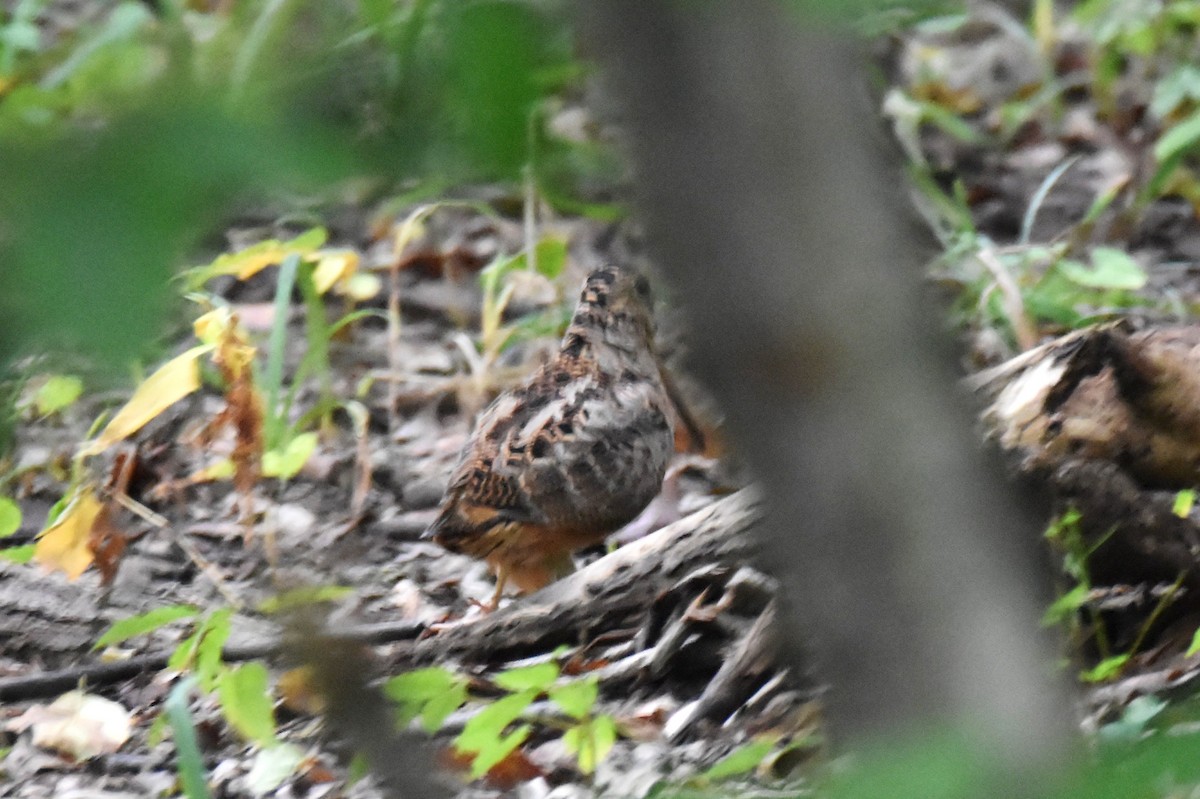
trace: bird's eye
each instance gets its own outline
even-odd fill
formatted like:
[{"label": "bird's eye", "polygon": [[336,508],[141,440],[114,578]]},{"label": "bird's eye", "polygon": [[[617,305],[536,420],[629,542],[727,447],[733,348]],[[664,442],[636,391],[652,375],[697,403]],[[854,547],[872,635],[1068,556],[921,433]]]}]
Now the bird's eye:
[{"label": "bird's eye", "polygon": [[650,284],[646,277],[642,276],[638,276],[635,281],[635,289],[640,296],[644,299],[649,299],[651,292]]}]

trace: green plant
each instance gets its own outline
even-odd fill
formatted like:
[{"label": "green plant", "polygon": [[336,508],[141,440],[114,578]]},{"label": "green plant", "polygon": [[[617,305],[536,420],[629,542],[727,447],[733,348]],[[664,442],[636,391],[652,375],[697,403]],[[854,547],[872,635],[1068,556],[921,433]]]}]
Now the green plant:
[{"label": "green plant", "polygon": [[483,292],[480,339],[479,346],[485,364],[492,364],[522,327],[538,323],[538,317],[529,317],[507,325],[503,324],[503,315],[517,287],[513,276],[520,277],[521,273],[538,274],[550,280],[558,279],[565,267],[567,255],[567,242],[561,238],[549,236],[542,238],[526,251],[513,256],[501,256],[482,270],[479,277]]},{"label": "green plant", "polygon": [[471,778],[479,778],[507,757],[529,737],[535,727],[531,723],[516,724],[530,705],[544,696],[566,716],[564,723],[542,718],[538,723],[561,732],[563,744],[575,757],[581,772],[590,775],[615,743],[617,732],[615,720],[609,715],[594,713],[599,691],[598,678],[593,675],[560,682],[561,672],[557,662],[547,662],[505,670],[493,676],[488,687],[504,692],[500,697],[472,694],[472,680],[443,667],[430,667],[395,676],[385,683],[385,692],[398,705],[398,722],[404,726],[417,718],[426,732],[435,732],[455,710],[467,703],[480,707],[453,741],[456,752],[471,758]]},{"label": "green plant", "polygon": [[[206,266],[194,267],[184,277],[185,286],[192,291],[191,296],[205,306],[223,308],[222,300],[199,292],[206,282],[219,275],[230,275],[245,281],[269,266],[278,265],[272,323],[268,336],[266,363],[260,368],[257,357],[251,363],[253,392],[263,395],[261,442],[262,475],[289,480],[299,471],[317,446],[319,436],[309,429],[317,424],[328,426],[333,409],[344,408],[358,427],[365,423],[365,409],[358,402],[338,398],[332,390],[332,369],[329,359],[329,344],[340,331],[364,317],[382,315],[377,310],[349,310],[332,323],[327,319],[326,297],[337,290],[351,306],[356,299],[366,299],[380,292],[379,281],[372,275],[358,271],[359,259],[354,251],[322,249],[328,234],[318,226],[287,241],[265,240],[233,253],[223,254]],[[285,388],[285,354],[293,290],[298,289],[304,303],[306,348],[303,356]],[[293,420],[295,399],[307,379],[315,376],[319,386],[318,399],[314,406]],[[212,476],[227,474],[229,469],[218,469]],[[209,333],[208,341],[216,341],[216,335]]]},{"label": "green plant", "polygon": [[[0,541],[13,535],[19,530],[22,518],[22,513],[19,505],[12,498],[5,496],[0,496]],[[17,547],[0,547],[0,558],[13,562],[22,563],[32,558],[34,548],[31,544]]]},{"label": "green plant", "polygon": [[178,682],[173,688],[164,704],[164,712],[163,717],[170,726],[175,741],[176,753],[176,768],[184,794],[190,799],[208,799],[211,795],[206,784],[203,760],[199,748],[195,727],[188,705],[188,698],[193,682],[190,678]]},{"label": "green plant", "polygon": [[224,661],[222,651],[230,633],[233,611],[227,607],[205,612],[193,606],[173,604],[116,621],[94,645],[96,649],[117,644],[134,637],[147,634],[173,622],[195,619],[192,632],[174,648],[168,660],[168,670],[187,676],[176,685],[156,726],[160,730],[167,724],[175,734],[181,779],[189,796],[205,796],[199,791],[203,784],[202,767],[186,706],[187,696],[193,685],[216,699],[224,720],[242,739],[258,747],[248,779],[259,793],[275,790],[299,765],[304,755],[299,748],[278,738],[267,667],[260,660],[233,665]]},{"label": "green plant", "polygon": [[[1080,673],[1079,678],[1085,682],[1102,682],[1120,676],[1133,656],[1137,654],[1153,626],[1181,589],[1186,572],[1181,573],[1173,584],[1163,591],[1152,610],[1141,623],[1127,651],[1115,652],[1109,642],[1104,620],[1092,601],[1095,593],[1087,561],[1116,531],[1115,527],[1091,544],[1085,540],[1081,514],[1072,507],[1051,522],[1043,536],[1059,551],[1062,558],[1062,569],[1074,584],[1051,604],[1043,616],[1042,624],[1047,626],[1070,622],[1073,640],[1078,644],[1089,638],[1094,642],[1099,658],[1096,664]],[[1087,627],[1081,627],[1078,622],[1082,613],[1087,619]]]}]

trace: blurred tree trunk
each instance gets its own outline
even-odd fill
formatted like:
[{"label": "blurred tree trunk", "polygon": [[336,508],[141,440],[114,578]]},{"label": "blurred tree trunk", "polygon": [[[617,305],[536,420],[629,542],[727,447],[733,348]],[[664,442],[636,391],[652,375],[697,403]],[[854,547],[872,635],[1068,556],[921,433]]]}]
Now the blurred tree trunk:
[{"label": "blurred tree trunk", "polygon": [[787,630],[798,659],[800,643],[816,652],[818,672],[831,682],[830,723],[840,742],[932,723],[960,724],[980,733],[974,743],[1011,764],[1043,764],[1063,751],[1072,719],[1063,685],[1049,683],[1051,656],[1037,625],[1049,581],[1042,579],[1037,524],[981,454],[965,402],[954,394],[953,354],[939,309],[926,298],[898,166],[885,161],[862,73],[865,62],[850,36],[803,25],[780,3],[680,3],[601,0],[579,4],[586,47],[600,59],[631,139],[640,205],[653,258],[662,265],[691,316],[693,367],[722,403],[732,437],[762,483],[773,511],[764,530],[766,561],[788,588]]}]

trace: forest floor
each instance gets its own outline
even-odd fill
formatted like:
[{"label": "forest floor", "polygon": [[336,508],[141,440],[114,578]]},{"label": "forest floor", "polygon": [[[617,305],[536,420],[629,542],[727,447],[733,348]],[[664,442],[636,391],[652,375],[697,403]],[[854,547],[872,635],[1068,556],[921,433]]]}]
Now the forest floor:
[{"label": "forest floor", "polygon": [[[487,566],[422,540],[477,411],[552,354],[584,273],[611,260],[647,268],[634,226],[557,213],[514,188],[462,188],[447,202],[403,207],[367,201],[325,206],[300,225],[291,209],[244,215],[196,263],[214,258],[195,289],[208,298],[181,315],[171,351],[206,377],[167,406],[134,396],[145,425],[80,461],[76,454],[131,393],[88,393],[50,409],[62,375],[31,378],[17,452],[19,529],[3,540],[0,573],[0,796],[167,796],[179,791],[179,723],[160,721],[173,696],[183,696],[209,786],[215,796],[380,796],[372,775],[360,777],[348,745],[324,723],[304,671],[292,669],[279,643],[289,604],[319,608],[326,625],[368,646],[380,678],[421,669],[422,680],[386,682],[388,702],[430,728],[450,785],[460,796],[701,796],[714,789],[743,796],[794,796],[806,789],[805,766],[820,760],[820,681],[774,662],[768,632],[775,581],[747,565],[757,504],[719,443],[719,412],[680,369],[688,337],[665,302],[660,313],[660,348],[710,435],[703,447],[681,435],[664,493],[610,544],[580,554],[577,575],[530,597],[511,597],[490,617],[477,607],[493,590]],[[1184,179],[1174,172],[1143,197],[1136,189],[1156,177],[1154,83],[1121,85],[1113,109],[1093,85],[1084,45],[1064,33],[1048,56],[1019,22],[984,20],[899,36],[884,59],[894,83],[880,103],[909,158],[918,200],[945,250],[930,272],[968,341],[967,371],[997,365],[1038,343],[1095,322],[1126,318],[1148,325],[1186,321],[1200,304],[1200,225]],[[1072,572],[1068,583],[1088,589],[1058,617],[1076,615],[1074,665],[1090,671],[1085,729],[1138,734],[1148,721],[1127,713],[1134,698],[1157,695],[1151,717],[1172,698],[1175,723],[1188,721],[1186,698],[1200,662],[1187,652],[1196,623],[1190,572],[1178,576],[1129,557],[1102,575]],[[327,319],[315,322],[305,286],[275,299],[288,256],[304,282],[327,269],[337,277],[317,302]],[[242,355],[259,364],[248,381],[276,401],[258,418],[228,364]],[[1127,515],[1145,503],[1181,508],[1178,488],[1135,482]],[[77,684],[103,722],[87,727],[81,711],[50,703]],[[269,687],[273,701],[256,717],[236,709],[238,696]],[[136,634],[96,647],[112,624],[141,618]],[[246,461],[247,427],[272,456],[273,465]],[[49,525],[65,540],[51,553],[34,542]],[[1175,537],[1200,536],[1188,504]],[[472,758],[494,760],[481,779],[471,779]],[[1054,98],[1039,95],[1047,67],[1054,76]],[[86,740],[62,741],[62,719]],[[287,377],[272,385],[272,363]],[[276,475],[245,478],[256,467]]]}]

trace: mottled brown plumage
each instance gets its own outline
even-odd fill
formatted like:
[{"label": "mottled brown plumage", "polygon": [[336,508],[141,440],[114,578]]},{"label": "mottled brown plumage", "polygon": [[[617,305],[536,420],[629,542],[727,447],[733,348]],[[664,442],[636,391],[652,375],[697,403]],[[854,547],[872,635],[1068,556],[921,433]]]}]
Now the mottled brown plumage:
[{"label": "mottled brown plumage", "polygon": [[557,356],[516,389],[500,396],[483,412],[451,478],[439,514],[427,535],[449,550],[485,559],[498,577],[494,606],[509,579],[523,592],[536,590],[571,569],[570,552],[599,541],[634,518],[658,493],[674,444],[671,404],[653,348],[653,329],[648,285],[644,279],[618,267],[606,267],[590,274]]}]

